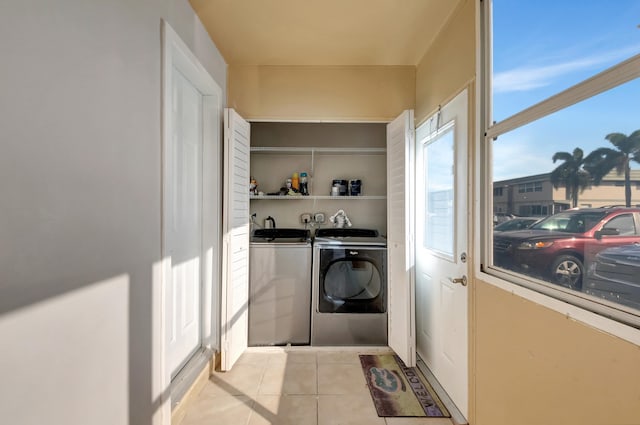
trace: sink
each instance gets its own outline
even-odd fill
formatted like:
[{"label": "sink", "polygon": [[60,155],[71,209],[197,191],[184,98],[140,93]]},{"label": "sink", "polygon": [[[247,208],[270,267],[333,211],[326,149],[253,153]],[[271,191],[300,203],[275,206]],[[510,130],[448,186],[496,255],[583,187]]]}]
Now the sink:
[{"label": "sink", "polygon": [[272,228],[268,229],[258,229],[254,230],[253,234],[253,238],[270,240],[281,239],[309,239],[310,235],[310,231],[308,229],[286,228]]},{"label": "sink", "polygon": [[350,228],[323,228],[316,230],[316,237],[375,237],[379,236],[378,230],[372,229]]}]

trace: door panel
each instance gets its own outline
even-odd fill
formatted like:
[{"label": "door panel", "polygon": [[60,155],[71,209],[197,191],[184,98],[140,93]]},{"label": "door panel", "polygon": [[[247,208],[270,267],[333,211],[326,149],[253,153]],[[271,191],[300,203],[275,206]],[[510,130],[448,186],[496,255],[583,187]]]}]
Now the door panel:
[{"label": "door panel", "polygon": [[435,311],[423,308],[426,299],[431,299],[436,292],[433,285],[433,280],[432,276],[420,269],[420,275],[416,279],[416,283],[419,283],[416,288],[416,331],[420,338],[421,345],[423,348],[420,352],[421,357],[425,358],[426,355],[431,355],[426,352],[432,347],[434,347],[432,330],[435,329]]},{"label": "door panel", "polygon": [[465,90],[416,131],[416,187],[421,189],[416,190],[416,310],[418,326],[416,330],[417,351],[461,412],[466,416],[468,409],[468,316],[467,305],[468,287],[454,281],[469,276],[467,263],[461,260],[462,253],[468,253],[467,226],[468,203],[467,178],[468,163],[467,148],[467,93]]},{"label": "door panel", "polygon": [[413,185],[414,119],[412,110],[407,110],[387,126],[387,205],[388,283],[389,302],[388,321],[388,344],[408,366],[416,366],[415,348],[414,282],[413,255]]},{"label": "door panel", "polygon": [[172,74],[172,92],[173,96],[172,121],[173,132],[169,140],[170,144],[167,150],[167,184],[165,188],[166,217],[165,230],[165,250],[170,262],[170,272],[166,287],[167,339],[168,368],[173,377],[201,345],[201,311],[202,281],[201,266],[202,244],[202,153],[203,146],[202,127],[202,95],[181,73],[175,70]]},{"label": "door panel", "polygon": [[[442,318],[445,323],[450,323],[454,321],[457,314],[455,300],[455,291],[456,289],[449,279],[444,279],[440,281],[440,293],[441,299],[440,303],[442,314]],[[444,337],[442,343],[442,351],[444,358],[450,362],[455,363],[458,348],[457,343],[457,338],[455,337],[455,328],[449,328],[454,334],[449,337]]]},{"label": "door panel", "polygon": [[250,124],[232,109],[225,109],[225,210],[223,222],[223,268],[221,310],[221,370],[229,370],[248,346],[249,260],[248,262],[250,229],[249,220],[249,194]]}]

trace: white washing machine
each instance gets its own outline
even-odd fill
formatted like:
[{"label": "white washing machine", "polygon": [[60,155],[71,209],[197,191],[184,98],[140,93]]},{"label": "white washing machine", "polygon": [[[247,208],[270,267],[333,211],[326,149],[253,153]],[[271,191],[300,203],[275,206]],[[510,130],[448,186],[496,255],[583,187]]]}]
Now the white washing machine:
[{"label": "white washing machine", "polygon": [[321,346],[378,345],[383,346],[387,345],[387,258],[386,239],[380,237],[376,230],[366,229],[341,229],[329,228],[317,230],[313,245],[312,302],[312,322],[311,345]]},{"label": "white washing machine", "polygon": [[249,271],[249,321],[248,340],[249,346],[278,345],[292,344],[297,345],[308,345],[310,341],[310,320],[311,242],[309,230],[297,229],[277,229],[257,229],[251,239],[249,257],[250,262]]}]

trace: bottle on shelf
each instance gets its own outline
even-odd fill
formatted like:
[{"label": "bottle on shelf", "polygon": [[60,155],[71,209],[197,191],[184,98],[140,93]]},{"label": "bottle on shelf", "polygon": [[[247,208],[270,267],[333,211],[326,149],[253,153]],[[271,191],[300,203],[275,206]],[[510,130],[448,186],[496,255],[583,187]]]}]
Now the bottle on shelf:
[{"label": "bottle on shelf", "polygon": [[299,176],[297,172],[292,174],[292,187],[294,190],[295,191],[299,191]]},{"label": "bottle on shelf", "polygon": [[300,193],[305,196],[309,195],[308,186],[308,179],[307,174],[306,172],[302,172],[301,174],[300,172]]}]

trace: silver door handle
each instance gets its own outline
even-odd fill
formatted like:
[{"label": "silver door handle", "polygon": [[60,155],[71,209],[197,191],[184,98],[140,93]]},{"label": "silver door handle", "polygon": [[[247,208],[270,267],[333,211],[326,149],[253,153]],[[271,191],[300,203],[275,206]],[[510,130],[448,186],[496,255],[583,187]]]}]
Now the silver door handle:
[{"label": "silver door handle", "polygon": [[450,278],[450,281],[455,284],[460,284],[463,286],[467,286],[467,279],[466,275],[464,275],[460,278]]}]

